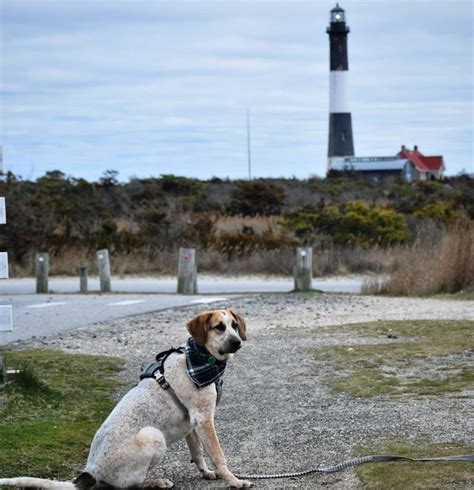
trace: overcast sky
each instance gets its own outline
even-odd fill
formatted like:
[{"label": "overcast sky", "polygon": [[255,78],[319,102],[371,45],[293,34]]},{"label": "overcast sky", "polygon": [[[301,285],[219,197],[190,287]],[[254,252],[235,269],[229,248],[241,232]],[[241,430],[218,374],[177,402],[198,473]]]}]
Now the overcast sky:
[{"label": "overcast sky", "polygon": [[[120,178],[156,176],[170,173],[201,178],[219,177],[247,178],[246,110],[250,109],[253,175],[259,177],[324,176],[326,168],[328,115],[329,49],[326,31],[334,1],[253,1],[69,0],[1,0],[1,113],[1,142],[4,148],[4,168],[31,180],[55,168],[69,175],[96,181],[108,168],[120,171]],[[349,66],[355,151],[357,156],[394,155],[402,143],[411,147],[415,144],[427,155],[443,154],[449,175],[473,170],[473,1],[451,1],[342,0],[349,26]]]}]

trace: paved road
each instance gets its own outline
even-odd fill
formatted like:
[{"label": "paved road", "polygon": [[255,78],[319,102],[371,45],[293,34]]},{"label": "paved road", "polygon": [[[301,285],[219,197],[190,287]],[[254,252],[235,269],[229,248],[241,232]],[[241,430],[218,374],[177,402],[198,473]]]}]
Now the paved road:
[{"label": "paved road", "polygon": [[[112,288],[117,293],[104,295],[91,293],[87,295],[76,294],[79,288],[78,279],[68,277],[50,278],[49,287],[52,293],[48,295],[35,295],[35,280],[31,278],[0,281],[0,305],[12,305],[13,319],[13,332],[0,332],[0,345],[17,340],[51,335],[90,324],[199,302],[204,303],[216,301],[220,298],[248,292],[287,292],[293,289],[293,279],[285,277],[275,277],[249,276],[237,278],[200,275],[198,285],[201,296],[184,296],[175,294],[176,288],[176,278],[171,277],[151,278],[129,277],[122,279],[116,277],[112,279]],[[344,278],[330,278],[314,280],[313,287],[328,292],[360,292],[363,277]],[[99,280],[92,277],[89,281],[89,291],[99,291]]]},{"label": "paved road", "polygon": [[[198,289],[200,294],[223,294],[249,292],[288,292],[294,288],[293,279],[289,277],[281,277],[247,276],[239,277],[207,276],[203,274],[198,276]],[[114,292],[133,293],[176,293],[176,277],[130,277],[122,278],[112,277],[112,288]],[[328,292],[338,292],[359,293],[364,276],[354,276],[352,277],[331,277],[313,280],[313,288]],[[10,279],[0,282],[0,294],[35,294],[35,281],[32,277],[24,279]],[[55,293],[75,293],[79,291],[79,278],[63,277],[49,279],[49,290]],[[89,278],[89,292],[100,291],[98,278]]]},{"label": "paved road", "polygon": [[220,300],[224,297],[206,296],[160,295],[152,294],[139,295],[131,294],[121,295],[117,294],[105,295],[33,295],[6,295],[0,296],[0,304],[12,304],[13,316],[13,332],[0,332],[0,345],[21,339],[53,335],[82,326],[138,314],[197,303],[205,304]]}]

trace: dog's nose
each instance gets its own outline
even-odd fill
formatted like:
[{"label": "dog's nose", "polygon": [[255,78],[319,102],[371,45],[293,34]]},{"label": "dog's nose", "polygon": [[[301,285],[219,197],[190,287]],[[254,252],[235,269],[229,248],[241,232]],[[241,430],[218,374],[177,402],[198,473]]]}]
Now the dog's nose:
[{"label": "dog's nose", "polygon": [[240,350],[241,345],[241,341],[238,339],[232,339],[231,338],[230,343],[231,352],[236,352],[239,348]]}]

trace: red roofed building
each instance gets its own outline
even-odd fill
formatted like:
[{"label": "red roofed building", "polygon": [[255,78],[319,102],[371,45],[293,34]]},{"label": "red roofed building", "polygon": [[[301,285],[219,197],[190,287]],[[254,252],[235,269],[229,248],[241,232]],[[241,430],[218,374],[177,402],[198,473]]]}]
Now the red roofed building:
[{"label": "red roofed building", "polygon": [[444,161],[442,156],[424,156],[415,145],[413,150],[408,149],[403,145],[399,153],[395,156],[375,157],[338,157],[331,159],[329,171],[356,173],[356,174],[375,181],[390,180],[396,178],[402,178],[409,181],[414,180],[434,180],[441,179],[445,170]]},{"label": "red roofed building", "polygon": [[418,173],[417,177],[424,180],[428,179],[432,180],[441,178],[445,169],[443,157],[441,156],[426,156],[421,153],[416,145],[415,145],[413,150],[409,150],[402,144],[401,150],[396,157],[409,159],[414,165]]}]

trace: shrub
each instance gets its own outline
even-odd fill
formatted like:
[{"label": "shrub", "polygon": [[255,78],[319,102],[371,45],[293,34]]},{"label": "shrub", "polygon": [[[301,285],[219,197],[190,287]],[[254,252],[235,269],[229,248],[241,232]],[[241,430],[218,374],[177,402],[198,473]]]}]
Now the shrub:
[{"label": "shrub", "polygon": [[336,244],[344,244],[368,246],[377,245],[385,246],[396,243],[403,242],[407,236],[407,229],[403,215],[390,209],[375,206],[371,207],[362,201],[359,200],[339,205],[321,206],[317,207],[307,206],[296,212],[286,216],[281,223],[294,233],[302,242],[313,242],[322,235],[330,236]]},{"label": "shrub", "polygon": [[429,204],[414,212],[414,216],[418,218],[424,219],[429,218],[444,224],[454,223],[456,220],[460,218],[459,211],[449,206],[444,203],[439,202],[435,203]]},{"label": "shrub", "polygon": [[284,190],[280,187],[260,181],[256,181],[246,182],[242,181],[237,183],[237,188],[233,191],[231,201],[227,208],[227,213],[233,215],[255,216],[260,215],[268,216],[280,214],[284,203],[285,195]]}]

